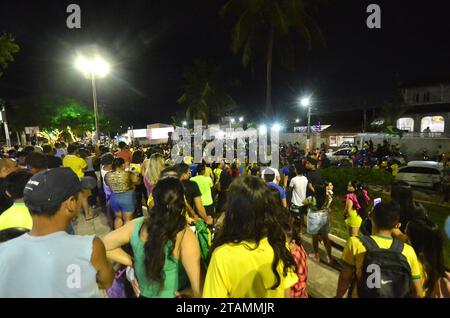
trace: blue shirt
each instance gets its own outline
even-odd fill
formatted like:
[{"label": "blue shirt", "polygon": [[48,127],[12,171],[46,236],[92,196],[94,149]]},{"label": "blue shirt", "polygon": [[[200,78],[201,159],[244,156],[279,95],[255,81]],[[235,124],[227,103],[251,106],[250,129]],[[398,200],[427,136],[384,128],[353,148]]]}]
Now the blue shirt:
[{"label": "blue shirt", "polygon": [[287,164],[286,166],[282,168],[282,173],[286,176],[290,175],[289,174],[289,167]]},{"label": "blue shirt", "polygon": [[271,182],[267,182],[269,183],[266,183],[266,185],[273,187],[279,190],[281,197],[282,201],[284,199],[286,199],[286,194],[284,189],[280,186],[275,183]]},{"label": "blue shirt", "polygon": [[191,171],[191,176],[194,177],[197,175],[197,164],[191,164],[189,167]]}]

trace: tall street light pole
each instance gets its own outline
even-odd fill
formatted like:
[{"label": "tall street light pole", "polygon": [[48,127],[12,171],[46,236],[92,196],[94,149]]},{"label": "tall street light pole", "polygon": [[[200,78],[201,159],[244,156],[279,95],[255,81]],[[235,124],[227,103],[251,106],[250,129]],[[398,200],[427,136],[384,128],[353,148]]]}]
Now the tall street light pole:
[{"label": "tall street light pole", "polygon": [[98,105],[96,83],[96,78],[102,78],[109,74],[110,66],[105,60],[98,56],[92,59],[88,59],[82,56],[79,56],[76,61],[75,67],[85,75],[85,77],[91,80],[93,95],[94,116],[95,120],[95,136],[96,142],[100,140],[100,133],[98,117]]},{"label": "tall street light pole", "polygon": [[310,148],[310,144],[311,126],[311,106],[310,97],[306,97],[301,99],[301,106],[306,107],[307,107],[307,118],[308,116],[307,123],[307,143],[306,147],[309,152]]},{"label": "tall street light pole", "polygon": [[94,114],[95,120],[95,131],[96,129],[95,137],[96,141],[100,140],[99,132],[98,113],[98,104],[96,86],[96,82],[95,73],[93,72],[91,72],[92,85],[93,95]]}]

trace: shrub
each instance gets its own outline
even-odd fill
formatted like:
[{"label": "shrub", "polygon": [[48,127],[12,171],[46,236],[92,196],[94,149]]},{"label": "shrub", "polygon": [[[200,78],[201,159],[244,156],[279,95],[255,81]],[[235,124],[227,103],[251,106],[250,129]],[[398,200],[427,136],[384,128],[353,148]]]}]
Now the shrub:
[{"label": "shrub", "polygon": [[392,183],[394,179],[392,175],[388,172],[374,171],[370,169],[354,168],[347,168],[331,167],[323,169],[317,169],[323,179],[324,180],[332,182],[334,185],[334,192],[338,194],[346,194],[348,182],[352,180],[356,180],[361,182],[365,185],[369,185],[388,186]]}]

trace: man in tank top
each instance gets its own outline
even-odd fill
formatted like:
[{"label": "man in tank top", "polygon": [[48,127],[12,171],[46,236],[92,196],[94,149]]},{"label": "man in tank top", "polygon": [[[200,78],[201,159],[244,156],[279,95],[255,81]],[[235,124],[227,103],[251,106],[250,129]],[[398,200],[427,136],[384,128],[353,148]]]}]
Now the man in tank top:
[{"label": "man in tank top", "polygon": [[82,190],[92,187],[91,181],[84,179],[80,180],[70,168],[56,168],[39,173],[33,176],[26,185],[24,192],[24,201],[32,216],[33,226],[30,232],[12,240],[0,244],[0,298],[83,298],[100,297],[99,289],[110,288],[114,278],[114,272],[110,263],[106,257],[105,247],[102,241],[94,236],[84,236],[70,235],[65,232],[69,223],[80,212],[82,197]]}]

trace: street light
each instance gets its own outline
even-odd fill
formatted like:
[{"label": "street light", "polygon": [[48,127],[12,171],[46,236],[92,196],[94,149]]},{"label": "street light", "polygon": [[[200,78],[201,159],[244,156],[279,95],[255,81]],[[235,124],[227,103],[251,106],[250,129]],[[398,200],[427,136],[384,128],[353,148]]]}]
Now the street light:
[{"label": "street light", "polygon": [[309,151],[310,145],[310,137],[311,129],[310,125],[311,115],[311,104],[310,97],[305,97],[300,100],[301,106],[306,107],[307,107],[308,111],[308,115],[307,134],[307,148]]},{"label": "street light", "polygon": [[259,129],[259,133],[261,134],[265,134],[267,133],[267,129],[266,124],[265,126],[264,124],[260,126]]},{"label": "street light", "polygon": [[77,59],[75,63],[75,67],[84,74],[86,78],[91,79],[92,85],[94,110],[96,135],[96,141],[100,140],[99,139],[99,135],[98,112],[97,98],[96,83],[96,78],[102,78],[108,75],[110,71],[110,65],[105,60],[98,56],[92,59],[88,59],[80,55]]},{"label": "street light", "polygon": [[186,125],[187,127],[187,122],[185,121],[183,121],[182,123],[183,129]]},{"label": "street light", "polygon": [[282,127],[279,123],[275,123],[272,127],[272,130],[278,132],[280,131]]},{"label": "street light", "polygon": [[235,118],[230,118],[229,123],[229,128],[231,129],[232,128],[232,124],[236,123],[235,122]]},{"label": "street light", "polygon": [[301,122],[299,121],[301,120],[297,118],[295,121],[297,123]]},{"label": "street light", "polygon": [[239,122],[243,122],[244,121],[244,117],[240,117],[239,120]]}]

